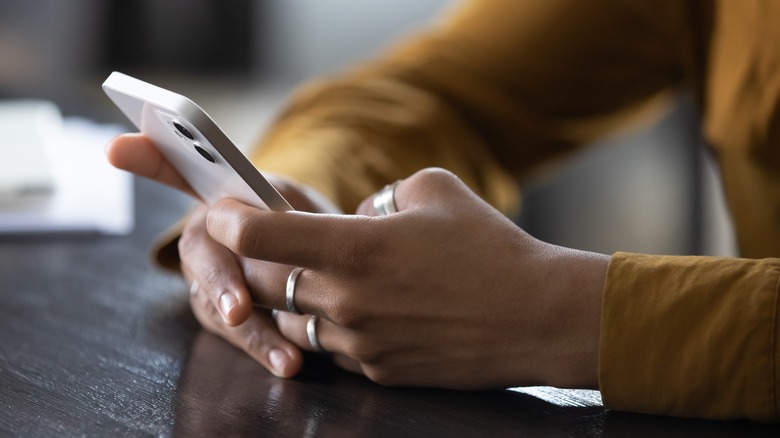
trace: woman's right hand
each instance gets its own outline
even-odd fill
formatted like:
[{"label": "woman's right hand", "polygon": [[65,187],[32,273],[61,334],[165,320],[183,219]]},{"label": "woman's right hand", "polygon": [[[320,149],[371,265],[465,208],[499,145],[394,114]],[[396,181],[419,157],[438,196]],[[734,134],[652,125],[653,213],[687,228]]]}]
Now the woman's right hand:
[{"label": "woman's right hand", "polygon": [[[202,204],[189,216],[179,241],[179,251],[183,276],[192,287],[190,300],[194,314],[201,324],[210,331],[224,338],[247,353],[277,376],[290,377],[298,373],[302,365],[302,356],[299,348],[281,334],[269,310],[252,307],[252,293],[245,280],[245,272],[251,272],[252,278],[263,278],[261,284],[273,286],[283,290],[292,267],[268,262],[241,258],[222,245],[213,240],[206,231],[205,218],[206,206]],[[170,186],[197,198],[196,194],[147,137],[137,134],[125,134],[114,139],[105,147],[108,161],[116,167]],[[337,214],[338,209],[315,191],[275,176],[268,178],[296,210]],[[305,327],[308,316],[284,313],[284,324]]]}]

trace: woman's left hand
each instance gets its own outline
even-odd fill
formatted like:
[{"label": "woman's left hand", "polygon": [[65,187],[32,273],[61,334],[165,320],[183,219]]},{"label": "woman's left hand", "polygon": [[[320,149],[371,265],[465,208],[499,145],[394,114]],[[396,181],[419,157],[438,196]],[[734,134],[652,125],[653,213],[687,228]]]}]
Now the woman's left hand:
[{"label": "woman's left hand", "polygon": [[[293,301],[302,313],[317,315],[316,330],[319,343],[342,367],[363,373],[380,384],[476,389],[528,385],[549,385],[561,387],[597,387],[598,346],[602,291],[609,257],[550,245],[533,238],[475,195],[454,174],[438,169],[426,169],[399,183],[394,193],[398,213],[377,217],[372,198],[365,200],[354,216],[261,211],[230,200],[221,201],[207,213],[208,234],[241,256],[306,268],[298,278]],[[285,291],[271,289],[245,271],[247,284],[255,291],[254,301],[264,307],[286,310]],[[277,319],[283,335],[304,349],[312,349],[302,320],[282,311]]]}]

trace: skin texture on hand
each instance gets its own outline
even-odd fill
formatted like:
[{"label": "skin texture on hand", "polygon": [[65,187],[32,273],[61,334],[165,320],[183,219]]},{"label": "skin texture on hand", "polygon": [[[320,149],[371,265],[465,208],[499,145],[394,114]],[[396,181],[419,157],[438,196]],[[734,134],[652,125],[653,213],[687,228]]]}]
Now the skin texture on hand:
[{"label": "skin texture on hand", "polygon": [[[181,268],[189,285],[197,279],[199,286],[191,297],[193,311],[202,325],[243,350],[278,376],[293,377],[302,367],[301,349],[311,349],[306,333],[307,317],[280,312],[275,322],[268,309],[286,309],[284,291],[287,276],[295,266],[305,267],[297,282],[295,301],[301,311],[321,317],[316,327],[320,343],[343,368],[364,374],[380,384],[476,389],[538,384],[565,387],[596,387],[601,296],[609,257],[550,245],[533,238],[475,195],[454,174],[441,170],[428,168],[399,183],[395,195],[399,213],[378,218],[372,206],[373,197],[365,200],[355,215],[263,211],[226,199],[210,209],[204,206],[192,213],[180,241]],[[191,193],[188,186],[144,136],[120,136],[107,147],[108,160],[116,166]],[[279,178],[272,182],[297,210],[334,213],[334,208],[311,191]]]},{"label": "skin texture on hand", "polygon": [[[319,316],[318,332],[320,342],[326,350],[351,359],[348,369],[355,365],[372,380],[388,385],[436,386],[463,389],[496,388],[517,385],[552,385],[562,387],[596,387],[601,296],[609,257],[549,245],[531,237],[475,195],[453,174],[432,168],[418,173],[399,184],[395,194],[399,213],[381,217],[371,217],[370,199],[362,204],[356,216],[257,211],[231,200],[223,200],[208,212],[207,227],[210,235],[242,257],[304,267],[296,289],[296,305],[304,312]],[[256,289],[255,299],[262,307],[285,308],[283,289]],[[308,342],[283,326],[281,332],[304,348]],[[247,281],[254,285],[253,276],[247,271]]]}]

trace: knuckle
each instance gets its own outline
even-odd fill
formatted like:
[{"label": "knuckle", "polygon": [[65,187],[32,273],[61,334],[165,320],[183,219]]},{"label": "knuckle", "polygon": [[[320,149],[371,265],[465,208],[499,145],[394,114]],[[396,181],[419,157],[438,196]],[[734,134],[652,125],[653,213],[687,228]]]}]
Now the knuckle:
[{"label": "knuckle", "polygon": [[418,172],[408,179],[405,188],[406,193],[410,193],[413,195],[408,195],[418,203],[424,205],[436,205],[446,209],[453,205],[447,200],[452,200],[453,197],[460,197],[465,193],[471,192],[464,182],[457,176],[453,173],[445,169],[437,168],[427,168]]},{"label": "knuckle", "polygon": [[394,386],[398,385],[398,380],[393,372],[386,367],[377,365],[365,364],[361,364],[362,370],[366,377],[375,383],[384,386]]},{"label": "knuckle", "polygon": [[376,364],[380,362],[383,352],[378,343],[373,341],[369,341],[364,337],[358,337],[347,345],[345,349],[348,356],[363,364]]},{"label": "knuckle", "polygon": [[210,297],[212,301],[216,302],[222,294],[227,290],[222,280],[222,271],[215,266],[211,265],[205,265],[199,270],[198,274],[201,284],[201,288],[205,290],[206,295]]},{"label": "knuckle", "polygon": [[229,235],[230,237],[227,246],[231,248],[237,254],[244,256],[251,256],[259,245],[259,241],[263,234],[259,229],[258,231],[248,216],[239,216],[231,227]]},{"label": "knuckle", "polygon": [[330,319],[335,323],[341,327],[349,329],[358,329],[364,326],[368,318],[359,307],[349,303],[349,300],[343,300],[339,303],[335,303],[330,312]]},{"label": "knuckle", "polygon": [[361,276],[367,272],[371,272],[376,260],[376,256],[381,247],[381,238],[375,231],[374,223],[369,223],[370,218],[366,218],[353,229],[355,233],[352,238],[337,240],[333,246],[334,250],[332,256],[336,266],[340,267],[343,272],[356,276]]},{"label": "knuckle", "polygon": [[237,218],[235,222],[228,225],[228,239],[226,243],[228,247],[232,248],[236,253],[241,254],[245,253],[247,250],[247,239],[251,237],[249,228],[243,219]]},{"label": "knuckle", "polygon": [[178,240],[177,245],[178,250],[181,257],[186,257],[190,252],[195,245],[196,240],[192,232],[190,232],[189,228],[184,228],[184,229]]},{"label": "knuckle", "polygon": [[461,185],[461,179],[451,171],[441,168],[426,168],[413,175],[410,179],[416,184],[423,184],[429,186],[442,187],[446,187],[454,185]]},{"label": "knuckle", "polygon": [[211,265],[205,265],[201,270],[200,268],[198,275],[201,279],[202,288],[205,286],[208,291],[212,290],[218,282],[219,278],[219,272],[216,268]]},{"label": "knuckle", "polygon": [[207,216],[206,220],[208,233],[217,240],[237,254],[242,255],[246,252],[252,239],[257,238],[253,234],[252,222],[248,216],[242,212],[231,211],[227,212],[221,212],[214,214],[212,209]]},{"label": "knuckle", "polygon": [[329,319],[339,326],[351,330],[362,330],[373,318],[375,312],[372,311],[371,298],[361,287],[359,283],[345,284],[343,283],[332,290],[335,292],[331,294],[326,301],[321,302],[321,306]]},{"label": "knuckle", "polygon": [[250,354],[254,352],[258,351],[263,347],[262,338],[257,330],[251,330],[243,335],[240,343],[242,349],[246,352]]}]

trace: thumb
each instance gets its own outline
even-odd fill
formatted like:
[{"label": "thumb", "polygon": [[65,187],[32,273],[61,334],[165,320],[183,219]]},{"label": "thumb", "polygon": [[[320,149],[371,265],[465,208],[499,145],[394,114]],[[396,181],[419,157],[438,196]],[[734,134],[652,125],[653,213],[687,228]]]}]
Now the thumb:
[{"label": "thumb", "polygon": [[295,266],[317,269],[333,268],[338,269],[352,269],[369,254],[373,245],[371,237],[375,219],[361,216],[316,214],[292,211],[271,211],[254,208],[234,200],[224,199],[215,204],[208,212],[207,223],[208,233],[216,240],[241,256]]}]

